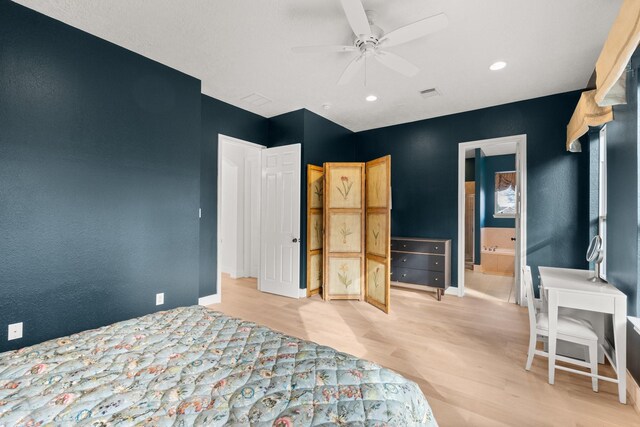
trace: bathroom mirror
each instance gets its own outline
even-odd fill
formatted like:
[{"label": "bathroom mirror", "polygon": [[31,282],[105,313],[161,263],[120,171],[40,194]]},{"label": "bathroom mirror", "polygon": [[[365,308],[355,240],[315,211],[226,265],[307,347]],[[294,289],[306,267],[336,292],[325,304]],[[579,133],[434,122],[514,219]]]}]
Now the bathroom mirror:
[{"label": "bathroom mirror", "polygon": [[603,260],[603,252],[602,248],[603,244],[602,240],[600,236],[594,236],[589,245],[587,250],[586,259],[589,262],[595,262],[595,275],[591,279],[591,281],[596,282],[601,281],[600,276],[600,266]]}]

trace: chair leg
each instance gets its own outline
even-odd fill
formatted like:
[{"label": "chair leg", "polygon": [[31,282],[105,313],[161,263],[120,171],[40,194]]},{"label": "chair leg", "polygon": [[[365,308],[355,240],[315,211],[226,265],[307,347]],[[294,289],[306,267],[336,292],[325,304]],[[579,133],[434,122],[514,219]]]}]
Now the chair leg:
[{"label": "chair leg", "polygon": [[536,336],[535,332],[530,334],[530,339],[529,344],[528,355],[525,369],[528,371],[531,369],[532,363],[535,353],[537,338],[537,334]]},{"label": "chair leg", "polygon": [[[598,347],[597,342],[589,345],[589,362],[591,366],[591,375],[598,375]],[[594,392],[598,392],[598,377],[592,377],[592,388]]]}]

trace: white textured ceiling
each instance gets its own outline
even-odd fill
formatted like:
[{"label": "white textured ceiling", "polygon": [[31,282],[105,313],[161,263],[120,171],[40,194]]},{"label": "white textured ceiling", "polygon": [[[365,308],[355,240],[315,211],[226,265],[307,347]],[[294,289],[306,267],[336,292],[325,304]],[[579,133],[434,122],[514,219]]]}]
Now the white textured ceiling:
[{"label": "white textured ceiling", "polygon": [[[298,108],[306,108],[348,128],[357,131],[434,117],[572,90],[584,88],[593,71],[596,59],[622,2],[615,0],[364,0],[365,8],[377,11],[377,25],[387,31],[440,12],[447,13],[450,23],[447,29],[423,39],[389,49],[418,65],[422,71],[413,78],[402,77],[374,62],[369,62],[366,88],[363,73],[347,86],[337,86],[336,82],[354,53],[307,55],[290,53],[293,46],[325,44],[351,44],[353,36],[337,0],[19,0],[21,4],[202,80],[203,93],[269,118]],[[256,107],[241,99],[256,92],[273,101]],[[420,90],[436,87],[442,96],[425,99],[418,94]],[[503,71],[491,72],[487,67],[496,60],[504,60],[509,64]],[[376,103],[366,103],[364,97],[372,92],[380,98]],[[329,111],[322,108],[324,103],[331,103]]]}]

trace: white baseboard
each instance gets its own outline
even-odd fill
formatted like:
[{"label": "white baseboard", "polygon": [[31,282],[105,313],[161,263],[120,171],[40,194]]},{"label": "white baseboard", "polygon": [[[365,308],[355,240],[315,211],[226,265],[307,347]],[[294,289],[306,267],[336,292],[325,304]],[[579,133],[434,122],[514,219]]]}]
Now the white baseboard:
[{"label": "white baseboard", "polygon": [[206,306],[213,304],[216,304],[221,302],[221,295],[220,293],[216,293],[211,295],[200,298],[199,297],[198,303],[199,305]]},{"label": "white baseboard", "polygon": [[307,289],[305,288],[303,289],[299,289],[299,294],[298,298],[307,298]]},{"label": "white baseboard", "polygon": [[460,297],[460,289],[459,287],[455,287],[451,286],[445,290],[445,295],[452,295]]}]

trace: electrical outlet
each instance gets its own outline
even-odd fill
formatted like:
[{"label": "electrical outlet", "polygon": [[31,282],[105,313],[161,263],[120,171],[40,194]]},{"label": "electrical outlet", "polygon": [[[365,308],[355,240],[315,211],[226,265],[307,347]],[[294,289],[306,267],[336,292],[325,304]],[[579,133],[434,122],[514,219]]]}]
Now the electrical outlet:
[{"label": "electrical outlet", "polygon": [[18,323],[10,324],[8,327],[8,340],[13,340],[22,338],[23,334],[23,324],[24,323],[20,322]]},{"label": "electrical outlet", "polygon": [[163,305],[164,303],[164,293],[160,293],[156,294],[156,305]]}]

